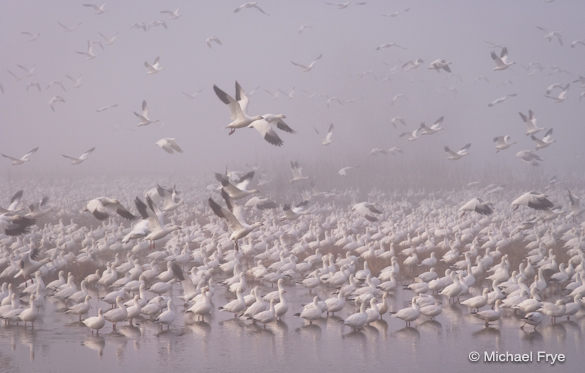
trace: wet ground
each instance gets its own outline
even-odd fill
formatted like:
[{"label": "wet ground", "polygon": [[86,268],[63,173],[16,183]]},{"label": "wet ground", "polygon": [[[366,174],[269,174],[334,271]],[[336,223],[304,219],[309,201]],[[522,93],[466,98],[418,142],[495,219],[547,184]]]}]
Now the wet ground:
[{"label": "wet ground", "polygon": [[[386,315],[363,330],[355,333],[343,325],[343,318],[353,312],[353,304],[347,304],[340,317],[330,317],[309,325],[294,315],[311,297],[306,289],[293,283],[286,286],[289,310],[283,321],[270,323],[264,328],[245,320],[234,319],[232,315],[216,310],[208,322],[196,322],[180,313],[170,330],[161,332],[157,324],[143,320],[135,328],[122,323],[114,333],[109,322],[97,336],[76,322],[75,317],[56,311],[57,305],[47,298],[42,321],[36,324],[34,329],[20,325],[0,326],[0,372],[160,372],[164,371],[255,372],[313,372],[358,371],[379,372],[402,371],[416,372],[445,371],[514,371],[529,372],[550,370],[546,362],[536,362],[537,351],[566,354],[566,361],[552,367],[557,371],[578,372],[585,363],[585,347],[583,340],[585,317],[582,309],[575,320],[560,321],[553,325],[548,319],[534,332],[520,330],[520,317],[510,314],[487,329],[462,306],[443,303],[443,313],[434,321],[420,318],[408,329],[403,321]],[[533,363],[470,363],[467,356],[473,351],[493,351],[517,353],[533,352]],[[399,310],[413,294],[400,289],[391,299],[391,310]],[[223,287],[217,286],[213,300],[216,306],[224,304],[227,295]],[[91,315],[95,315],[96,306],[93,300]],[[319,292],[323,300],[328,294]]]}]

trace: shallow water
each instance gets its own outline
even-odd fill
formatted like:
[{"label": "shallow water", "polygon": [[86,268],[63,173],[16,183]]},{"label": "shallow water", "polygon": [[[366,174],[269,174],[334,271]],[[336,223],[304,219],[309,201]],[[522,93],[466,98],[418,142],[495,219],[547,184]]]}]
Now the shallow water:
[{"label": "shallow water", "polygon": [[[583,335],[585,319],[581,310],[576,320],[562,321],[553,326],[548,319],[534,333],[520,330],[521,321],[511,314],[487,329],[462,306],[444,304],[443,313],[434,321],[419,319],[408,329],[405,323],[386,314],[383,319],[356,333],[343,326],[342,318],[353,312],[353,304],[347,304],[340,317],[330,317],[309,325],[293,314],[312,298],[301,285],[290,284],[286,287],[289,310],[282,322],[268,324],[265,329],[246,320],[233,319],[233,315],[215,310],[210,322],[195,322],[181,313],[169,331],[160,332],[158,325],[146,320],[133,328],[121,323],[116,334],[108,322],[97,337],[75,322],[75,317],[55,311],[55,304],[47,299],[43,320],[33,328],[13,325],[0,327],[0,372],[157,372],[161,371],[260,372],[335,371],[411,371],[415,372],[442,371],[543,371],[550,368],[545,362],[519,363],[470,363],[467,355],[472,351],[493,351],[519,353],[537,351],[566,354],[566,362],[555,364],[554,370],[577,372],[585,362]],[[413,294],[400,289],[391,299],[391,310],[399,310]],[[217,287],[214,296],[215,306],[223,304],[227,295],[223,287]],[[323,300],[328,294],[321,291],[320,295]],[[96,314],[93,302],[91,315]]]}]

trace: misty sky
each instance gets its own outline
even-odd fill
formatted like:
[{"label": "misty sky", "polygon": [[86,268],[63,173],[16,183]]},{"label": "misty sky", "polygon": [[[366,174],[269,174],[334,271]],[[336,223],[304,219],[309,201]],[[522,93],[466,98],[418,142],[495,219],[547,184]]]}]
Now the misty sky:
[{"label": "misty sky", "polygon": [[[98,15],[80,1],[23,1],[0,1],[0,42],[2,53],[0,80],[5,93],[0,94],[0,152],[19,157],[35,146],[41,147],[28,164],[14,168],[7,159],[0,158],[0,177],[36,175],[196,174],[255,164],[267,164],[288,173],[288,161],[297,159],[309,167],[323,163],[334,172],[344,166],[406,172],[434,167],[453,173],[492,169],[527,173],[566,174],[583,171],[585,127],[582,120],[585,104],[579,97],[585,86],[573,82],[566,101],[558,104],[544,96],[548,84],[572,82],[583,73],[585,46],[570,47],[571,41],[585,38],[585,2],[561,0],[550,3],[536,0],[514,1],[371,1],[341,9],[316,0],[259,1],[268,16],[250,8],[234,13],[240,1],[108,1],[104,14]],[[225,127],[229,120],[228,111],[211,90],[214,83],[233,96],[235,79],[251,92],[249,114],[284,113],[296,134],[279,133],[285,144],[279,148],[266,143],[253,129],[243,129],[228,137]],[[534,109],[540,127],[553,128],[557,143],[539,152],[544,161],[537,169],[514,157],[517,151],[534,147],[517,112]],[[444,114],[444,131],[410,143],[398,134],[415,129],[424,120],[428,125]],[[489,52],[497,50],[485,41],[507,46],[514,67],[496,72]],[[94,46],[97,57],[91,60],[75,52],[87,50],[87,40],[101,40],[99,33],[119,36],[113,45]],[[164,123],[138,128],[134,111],[139,111],[142,100],[147,99],[152,117]],[[170,156],[154,144],[160,137],[175,137],[185,153]],[[471,141],[470,156],[455,162],[446,160],[445,145],[458,148]],[[496,155],[492,137],[506,134],[519,144]],[[367,155],[372,147],[386,148],[399,145],[405,154],[375,158]],[[78,155],[94,145],[97,150],[81,165],[73,167],[61,154]],[[428,70],[428,63],[440,57],[451,61],[452,74]],[[547,41],[537,26],[560,32],[565,45]],[[131,25],[164,19],[169,28],[155,27],[145,32]],[[159,55],[163,72],[147,75],[144,62],[151,62]],[[425,62],[419,69],[404,72],[400,67],[404,62],[421,57]],[[319,54],[323,55],[310,73],[303,72],[289,61],[307,64]],[[334,143],[326,147],[320,144],[330,123],[335,123]],[[491,108],[486,105],[498,97],[513,93],[519,95]],[[408,126],[395,129],[389,122],[393,116],[404,117]],[[289,92],[294,88],[294,97],[273,97],[264,90]],[[181,16],[175,21],[159,11],[179,8]],[[224,44],[207,48],[205,38],[216,35]],[[54,113],[47,102],[57,94],[67,101],[55,104]],[[536,61],[545,68],[530,75],[527,65]],[[375,49],[379,44],[394,42],[406,48]],[[83,78],[80,88],[75,88],[66,75]],[[327,105],[327,97],[336,97],[349,102]],[[36,69],[28,78],[18,64]],[[73,27],[81,22],[77,29],[67,33],[57,22]],[[202,91],[193,101],[181,93]],[[119,106],[99,113],[95,109],[112,104]],[[62,81],[67,91],[56,85],[47,87],[51,81]],[[34,42],[22,31],[41,35]],[[398,94],[406,95],[391,105],[392,97]],[[26,85],[39,82],[42,92]],[[301,24],[311,26],[299,34]],[[396,17],[383,16],[399,11]],[[18,82],[9,71],[22,78]]]}]

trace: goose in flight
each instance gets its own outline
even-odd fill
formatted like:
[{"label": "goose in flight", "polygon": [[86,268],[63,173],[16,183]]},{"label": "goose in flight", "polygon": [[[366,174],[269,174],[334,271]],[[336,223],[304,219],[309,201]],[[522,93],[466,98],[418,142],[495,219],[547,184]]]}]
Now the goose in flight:
[{"label": "goose in flight", "polygon": [[352,211],[355,211],[369,221],[374,222],[378,221],[378,217],[376,215],[382,214],[382,211],[373,204],[368,202],[360,202],[352,205]]},{"label": "goose in flight", "polygon": [[223,192],[222,196],[226,202],[227,208],[222,207],[210,197],[208,203],[214,213],[219,217],[226,220],[228,226],[231,231],[230,238],[234,243],[236,250],[239,250],[238,240],[246,236],[251,232],[262,225],[264,225],[260,222],[257,222],[251,225],[247,224],[244,220],[241,214],[241,207],[233,204],[227,193]]},{"label": "goose in flight", "polygon": [[469,143],[464,145],[461,149],[456,152],[453,151],[447,146],[444,147],[445,152],[449,153],[448,159],[451,160],[457,160],[469,154],[468,151],[471,145],[471,143]]},{"label": "goose in flight", "polygon": [[536,150],[539,150],[547,147],[556,142],[556,140],[552,138],[552,134],[553,130],[552,128],[547,131],[542,139],[537,138],[536,136],[532,135],[531,138],[536,144]]},{"label": "goose in flight", "polygon": [[370,156],[383,155],[387,155],[388,153],[389,152],[385,149],[380,148],[376,147],[375,147],[371,149],[369,153]]},{"label": "goose in flight", "polygon": [[162,14],[164,14],[169,17],[170,20],[177,20],[181,16],[179,7],[174,10],[163,10],[159,12]]},{"label": "goose in flight", "polygon": [[388,153],[392,155],[401,154],[403,153],[402,149],[400,147],[396,146],[391,146],[393,147],[388,148]]},{"label": "goose in flight", "polygon": [[165,151],[170,154],[174,154],[176,152],[181,153],[183,152],[182,148],[178,145],[175,139],[176,138],[160,138],[155,144]]},{"label": "goose in flight", "polygon": [[508,135],[504,135],[506,136],[498,136],[493,138],[493,143],[494,141],[496,149],[496,153],[503,150],[507,149],[517,143],[511,141],[511,137]]},{"label": "goose in flight", "polygon": [[35,147],[21,157],[19,158],[12,157],[12,156],[1,153],[2,157],[6,158],[12,161],[11,165],[16,166],[21,165],[25,163],[30,161],[31,157],[34,153],[38,151],[39,147]]},{"label": "goose in flight", "polygon": [[13,215],[8,212],[0,212],[0,233],[3,233],[8,236],[16,236],[24,234],[29,232],[29,227],[35,224],[34,219],[25,216]]},{"label": "goose in flight", "polygon": [[[248,127],[253,128],[269,143],[276,146],[282,146],[283,142],[276,132],[272,123],[266,119],[262,118],[263,119],[256,120],[249,124]],[[285,125],[284,128],[280,123],[282,122],[277,122],[276,127],[280,129],[286,128],[285,129],[286,132],[294,132],[291,128]]]},{"label": "goose in flight", "polygon": [[95,58],[96,56],[95,52],[93,48],[93,42],[89,40],[88,39],[87,46],[87,51],[76,51],[77,54],[83,55],[87,56],[87,59],[90,60]]},{"label": "goose in flight", "polygon": [[414,141],[420,138],[420,128],[421,127],[417,128],[411,132],[404,132],[399,135],[399,137],[407,137],[407,140],[410,141]]},{"label": "goose in flight", "polygon": [[401,67],[404,71],[410,71],[416,69],[421,66],[424,62],[424,60],[420,58],[418,58],[414,60],[410,60],[403,64]]},{"label": "goose in flight", "polygon": [[142,105],[142,109],[141,113],[134,112],[134,115],[140,119],[140,122],[136,125],[139,126],[145,126],[159,122],[159,120],[154,120],[150,119],[149,114],[149,112],[146,100],[143,100]]},{"label": "goose in flight", "polygon": [[[547,89],[545,96],[546,97],[553,100],[557,103],[559,103],[564,102],[567,98],[568,91],[570,87],[570,83],[565,84],[567,85],[554,84],[550,86]],[[558,94],[556,95],[551,95],[551,93],[554,88],[559,88],[560,90]]]},{"label": "goose in flight", "polygon": [[[276,128],[285,132],[292,133],[296,133],[284,120],[287,116],[284,114],[272,114],[268,113],[261,115],[263,119],[270,124],[273,129],[275,125]],[[265,133],[260,130],[254,122],[247,126],[257,129],[265,138]]]},{"label": "goose in flight", "polygon": [[28,253],[23,256],[19,263],[20,271],[14,275],[14,278],[22,277],[27,282],[31,275],[42,267],[45,263],[49,262],[50,258],[44,258],[40,260],[37,260],[39,256],[39,248],[33,248]]},{"label": "goose in flight", "polygon": [[585,46],[585,41],[581,40],[575,40],[571,42],[570,46],[571,48],[575,48],[578,45]]},{"label": "goose in flight", "polygon": [[[255,121],[263,120],[264,118],[259,115],[252,117],[247,115],[246,111],[249,100],[239,83],[236,81],[235,85],[236,87],[236,97],[235,99],[215,85],[213,87],[214,91],[219,99],[225,104],[227,105],[230,110],[230,116],[231,122],[225,127],[230,129],[229,135],[234,133],[236,129],[247,127]],[[257,130],[263,126],[259,124]],[[265,124],[263,128],[267,127]]]},{"label": "goose in flight", "polygon": [[247,2],[242,4],[233,10],[234,13],[238,13],[240,11],[244,9],[249,9],[253,8],[256,9],[263,14],[268,15],[270,15],[264,11],[258,4],[258,2]]},{"label": "goose in flight", "polygon": [[72,32],[77,30],[82,24],[82,22],[78,22],[73,26],[69,26],[59,21],[58,20],[58,25],[66,32]]},{"label": "goose in flight", "polygon": [[115,34],[109,37],[100,32],[101,33],[98,33],[103,40],[103,44],[108,45],[113,45],[114,43],[118,38],[118,34]]},{"label": "goose in flight", "polygon": [[243,190],[247,190],[252,180],[255,175],[255,171],[253,170],[245,173],[234,171],[227,172],[226,170],[225,176],[220,174],[216,174],[216,179],[221,183],[223,178],[227,177],[229,181],[239,189]]},{"label": "goose in flight", "polygon": [[99,197],[89,201],[83,211],[87,211],[91,213],[95,218],[101,221],[106,219],[114,212],[126,219],[131,220],[135,219],[137,217],[132,214],[125,208],[122,205],[117,199],[113,199],[108,197]]},{"label": "goose in flight", "polygon": [[222,45],[222,41],[216,36],[211,36],[207,38],[206,37],[205,42],[208,48],[212,48],[214,42],[215,43],[220,46]]},{"label": "goose in flight", "polygon": [[103,106],[96,109],[96,112],[103,112],[108,110],[114,108],[118,107],[118,104],[111,104],[109,105]]},{"label": "goose in flight", "polygon": [[77,88],[81,87],[83,79],[80,75],[80,77],[74,77],[68,74],[66,76],[73,84],[73,88]]},{"label": "goose in flight", "polygon": [[19,190],[11,197],[9,205],[7,208],[4,208],[0,207],[0,213],[9,215],[13,215],[21,212],[22,210],[19,208],[22,200],[23,194],[23,190]]},{"label": "goose in flight", "polygon": [[[183,201],[177,196],[181,193],[177,190],[175,185],[171,188],[166,188],[161,186],[157,184],[157,186],[147,191],[144,195],[151,198],[155,202],[161,205],[162,212],[170,211],[176,209]],[[160,220],[162,215],[160,213],[156,213]],[[136,201],[135,199],[135,203],[139,203],[142,201]]]},{"label": "goose in flight", "polygon": [[40,33],[35,33],[28,31],[24,31],[20,33],[28,37],[28,40],[26,41],[32,42],[36,41],[40,36]]},{"label": "goose in flight", "polygon": [[499,71],[504,70],[516,63],[508,60],[508,51],[506,47],[505,47],[503,48],[502,48],[499,55],[492,51],[490,55],[493,60],[496,64],[496,66],[492,69],[495,71]]},{"label": "goose in flight", "polygon": [[550,31],[545,28],[541,26],[536,26],[536,28],[544,32],[545,33],[544,38],[549,42],[551,42],[555,37],[560,46],[564,46],[562,35],[558,32],[554,31]]},{"label": "goose in flight", "polygon": [[332,143],[333,141],[333,135],[334,125],[332,122],[329,126],[328,131],[325,137],[322,142],[322,145],[328,145]]},{"label": "goose in flight", "polygon": [[197,98],[202,91],[202,89],[198,89],[198,90],[192,92],[182,91],[182,94],[189,99],[193,100],[197,99]]},{"label": "goose in flight", "polygon": [[491,215],[493,212],[493,208],[492,204],[488,202],[484,202],[481,198],[473,198],[460,207],[459,211],[464,215],[468,211],[474,211],[482,215]]},{"label": "goose in flight", "polygon": [[312,27],[311,25],[301,24],[298,29],[297,32],[300,34],[302,34],[305,30],[313,28]]},{"label": "goose in flight", "polygon": [[289,61],[292,62],[290,63],[296,66],[301,68],[303,72],[310,72],[314,67],[317,62],[322,58],[322,54],[319,54],[316,58],[307,65],[301,64],[293,61]]},{"label": "goose in flight", "polygon": [[287,203],[283,205],[284,216],[279,219],[282,220],[295,220],[301,216],[301,215],[305,215],[309,213],[306,208],[308,204],[308,201],[303,201],[293,206]]},{"label": "goose in flight", "polygon": [[429,65],[428,69],[434,70],[437,72],[441,72],[439,71],[443,70],[450,73],[452,69],[448,66],[452,63],[448,62],[444,59],[437,59],[433,61]]},{"label": "goose in flight", "polygon": [[290,179],[290,183],[294,183],[306,180],[309,180],[309,177],[303,175],[303,170],[302,168],[297,161],[291,161],[290,163],[290,167],[292,175],[292,178]]},{"label": "goose in flight", "polygon": [[519,112],[519,114],[526,126],[526,135],[530,136],[535,134],[539,132],[544,129],[537,126],[535,116],[532,110],[529,110],[527,115],[521,112]]},{"label": "goose in flight", "polygon": [[548,198],[545,194],[537,193],[539,192],[530,191],[523,194],[514,200],[511,205],[515,211],[520,205],[524,205],[528,207],[532,208],[536,210],[547,210],[551,209],[554,205]]},{"label": "goose in flight", "polygon": [[388,42],[390,43],[385,43],[381,44],[376,47],[376,50],[379,51],[383,49],[394,47],[405,50],[408,49],[402,46],[397,43],[393,42]]},{"label": "goose in flight", "polygon": [[398,126],[398,124],[405,126],[407,125],[406,121],[401,117],[394,117],[391,119],[391,123],[396,129]]},{"label": "goose in flight", "polygon": [[164,225],[161,212],[154,204],[153,200],[148,196],[146,196],[147,207],[138,197],[135,201],[136,206],[142,218],[148,222],[148,228],[149,232],[144,236],[144,240],[149,241],[152,249],[154,249],[156,241],[165,237],[169,234],[177,230],[181,230],[181,227],[174,224],[168,224]]},{"label": "goose in flight", "polygon": [[347,166],[338,170],[338,174],[341,176],[347,176],[349,171],[354,169],[357,167],[351,166]]},{"label": "goose in flight", "polygon": [[80,164],[86,160],[89,156],[95,149],[95,147],[92,147],[78,157],[70,156],[71,155],[62,154],[63,157],[68,159],[71,160],[71,165],[76,165]]},{"label": "goose in flight", "polygon": [[60,103],[64,103],[66,102],[64,98],[61,96],[57,95],[51,97],[48,103],[52,111],[55,112],[55,104]]},{"label": "goose in flight", "polygon": [[531,150],[523,150],[516,153],[516,156],[525,162],[530,164],[533,166],[538,166],[540,161],[541,163],[543,160],[540,156],[533,151]]},{"label": "goose in flight", "polygon": [[444,129],[441,126],[442,123],[445,117],[441,116],[429,127],[423,121],[420,126],[418,130],[421,135],[432,135]]},{"label": "goose in flight", "polygon": [[105,11],[106,4],[104,3],[100,4],[86,3],[81,5],[84,7],[92,8],[94,11],[96,15],[100,15],[104,13]]},{"label": "goose in flight", "polygon": [[146,73],[150,75],[155,74],[163,70],[162,66],[160,65],[159,56],[157,56],[151,65],[148,61],[143,62],[145,67],[146,67]]},{"label": "goose in flight", "polygon": [[514,93],[513,94],[509,94],[504,96],[499,97],[488,103],[488,107],[492,107],[498,104],[502,103],[506,101],[510,98],[515,97],[518,95]]},{"label": "goose in flight", "polygon": [[222,187],[222,191],[226,193],[231,200],[234,200],[244,198],[260,192],[255,189],[247,190],[246,187],[249,183],[249,180],[253,177],[254,173],[253,171],[245,175],[237,182],[237,186],[231,183],[227,177],[221,174],[217,173],[215,175],[217,180],[221,183]]}]

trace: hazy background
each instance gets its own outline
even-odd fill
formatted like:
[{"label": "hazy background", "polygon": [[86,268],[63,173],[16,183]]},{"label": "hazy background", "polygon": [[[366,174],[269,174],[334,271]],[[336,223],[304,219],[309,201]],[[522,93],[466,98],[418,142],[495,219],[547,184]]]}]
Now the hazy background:
[{"label": "hazy background", "polygon": [[[343,166],[360,166],[355,175],[380,175],[386,180],[408,178],[418,182],[443,177],[455,181],[498,174],[521,178],[533,175],[582,177],[585,149],[584,102],[578,98],[584,87],[573,82],[566,102],[557,103],[543,96],[548,84],[572,82],[583,72],[585,46],[569,47],[570,41],[584,37],[585,2],[560,0],[549,3],[542,1],[368,1],[366,5],[353,5],[341,10],[320,1],[259,1],[269,17],[252,8],[233,13],[240,1],[109,1],[102,16],[81,5],[86,1],[0,1],[0,83],[5,91],[0,96],[0,152],[19,157],[35,146],[41,147],[28,164],[14,168],[7,159],[0,159],[0,179],[36,176],[50,177],[98,175],[153,175],[171,178],[181,175],[212,175],[213,171],[259,164],[289,177],[288,161],[299,160],[310,174],[340,178],[336,172]],[[229,137],[224,127],[229,121],[228,110],[212,92],[213,83],[233,95],[235,79],[249,92],[260,86],[250,98],[249,114],[286,113],[288,124],[299,132],[293,135],[278,132],[285,144],[280,148],[268,144],[252,129],[242,129]],[[515,157],[517,151],[534,147],[517,112],[534,109],[540,127],[553,128],[556,143],[538,153],[546,160],[536,169]],[[423,120],[429,124],[444,114],[443,132],[410,143],[398,134],[416,129]],[[518,62],[506,71],[492,71],[491,48],[486,41],[508,46],[510,60]],[[119,36],[114,45],[94,46],[97,56],[93,61],[75,52],[87,50],[87,40],[100,40],[99,33]],[[142,100],[147,99],[152,117],[165,123],[138,128],[134,111],[139,111]],[[154,144],[160,137],[175,137],[185,153],[169,155]],[[470,155],[456,162],[447,160],[443,147],[458,148],[471,141]],[[368,157],[371,147],[401,146],[405,154],[394,156]],[[519,143],[496,155],[492,137],[508,134]],[[59,154],[78,155],[94,145],[96,150],[83,165],[73,166]],[[428,63],[440,57],[452,62],[452,74],[427,70]],[[545,40],[537,25],[562,33],[565,46]],[[164,71],[148,76],[143,63],[159,57]],[[154,27],[146,32],[131,25],[165,19],[169,29]],[[323,57],[308,74],[291,64],[291,60],[307,64],[321,53]],[[421,57],[425,62],[418,70],[402,71],[403,62]],[[8,72],[24,75],[18,64],[36,68],[34,75],[16,81]],[[335,124],[334,143],[326,147],[321,144],[330,122]],[[489,109],[487,104],[495,98],[514,92],[519,96]],[[180,8],[181,18],[171,21],[160,10]],[[393,116],[404,117],[409,126],[396,129],[389,122]],[[545,69],[531,75],[525,69],[531,61],[540,63]],[[67,103],[57,103],[53,113],[47,103],[53,95],[61,95]],[[294,87],[294,97],[272,97],[263,90],[290,92]],[[207,48],[205,38],[218,36],[224,45]],[[377,51],[376,46],[394,41],[407,49],[389,48]],[[83,78],[81,87],[75,89],[65,74]],[[57,22],[72,26],[81,22],[77,30],[66,33]],[[354,102],[327,105],[327,96]],[[46,86],[54,80],[61,80],[68,90]],[[116,103],[120,106],[98,114],[96,108]],[[194,101],[181,93],[202,90]],[[30,82],[39,82],[43,91],[25,88]],[[34,42],[24,31],[41,34]],[[301,34],[297,31],[301,24],[312,26]],[[393,95],[406,94],[392,106]],[[382,16],[400,10],[398,17]],[[555,66],[568,72],[557,72]]]}]

